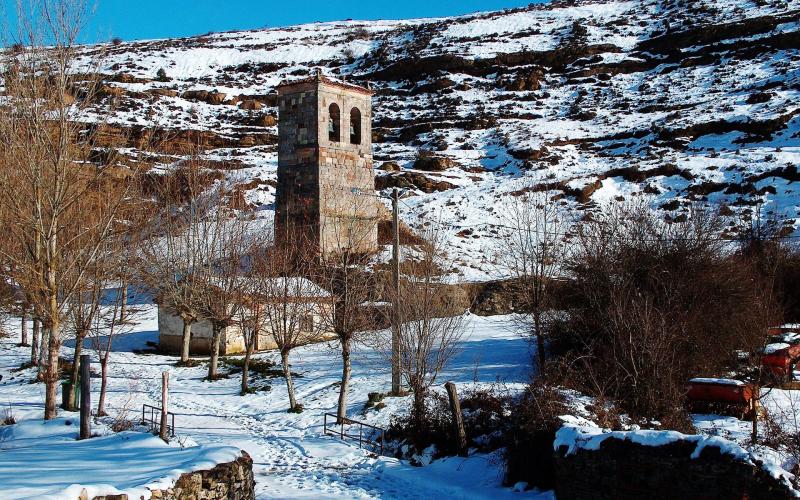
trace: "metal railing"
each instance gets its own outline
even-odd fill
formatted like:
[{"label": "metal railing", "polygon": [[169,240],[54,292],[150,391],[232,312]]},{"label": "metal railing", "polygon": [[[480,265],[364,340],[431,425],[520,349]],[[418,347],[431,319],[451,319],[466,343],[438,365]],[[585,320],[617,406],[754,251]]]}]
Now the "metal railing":
[{"label": "metal railing", "polygon": [[[162,409],[159,407],[143,404],[141,421],[143,425],[148,424],[151,432],[160,432],[160,422]],[[170,437],[175,437],[175,414],[171,412],[166,412],[169,419],[167,426],[167,430]]]},{"label": "metal railing", "polygon": [[[348,439],[358,440],[359,446],[361,449],[365,443],[379,449],[379,454],[383,455],[384,450],[385,430],[379,427],[344,417],[340,419],[334,414],[325,412],[323,425],[324,427],[324,434],[336,436],[343,440]],[[352,426],[358,426],[358,434],[350,433]],[[365,427],[373,432],[366,434],[363,432]],[[333,418],[329,425],[328,417]],[[377,433],[373,431],[377,431],[378,437],[372,438]]]}]

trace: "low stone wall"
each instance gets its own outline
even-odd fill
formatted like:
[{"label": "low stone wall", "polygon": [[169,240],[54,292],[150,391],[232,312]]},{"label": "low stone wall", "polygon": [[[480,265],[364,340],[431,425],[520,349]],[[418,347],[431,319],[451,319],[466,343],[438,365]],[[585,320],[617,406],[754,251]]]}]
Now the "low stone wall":
[{"label": "low stone wall", "polygon": [[[182,474],[172,488],[164,490],[152,490],[151,499],[168,500],[255,500],[254,488],[255,484],[252,467],[253,463],[251,458],[244,450],[241,455],[236,461],[220,464],[209,470],[191,472]],[[124,494],[120,495],[101,496],[95,497],[92,500],[135,500]]]},{"label": "low stone wall", "polygon": [[785,479],[773,476],[759,463],[731,453],[713,444],[699,444],[698,440],[674,439],[663,444],[654,445],[644,440],[640,442],[616,436],[605,439],[590,446],[573,448],[561,446],[555,451],[556,481],[556,497],[560,500],[567,499],[596,500],[605,499],[624,500],[657,498],[704,499],[740,499],[759,500],[796,498],[795,493]]}]

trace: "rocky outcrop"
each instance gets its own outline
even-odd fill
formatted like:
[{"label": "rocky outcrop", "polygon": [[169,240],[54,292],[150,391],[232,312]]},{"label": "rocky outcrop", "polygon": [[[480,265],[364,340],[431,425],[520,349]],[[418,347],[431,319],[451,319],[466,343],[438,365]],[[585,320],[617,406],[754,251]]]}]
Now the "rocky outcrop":
[{"label": "rocky outcrop", "polygon": [[203,102],[214,105],[223,104],[226,100],[227,94],[215,91],[195,90],[192,90],[184,92],[181,96],[184,99]]},{"label": "rocky outcrop", "polygon": [[431,172],[439,172],[444,171],[457,165],[455,161],[449,157],[436,155],[422,152],[414,163],[413,168],[419,170]]},{"label": "rocky outcrop", "polygon": [[470,293],[472,297],[470,311],[475,314],[481,316],[503,315],[523,311],[520,293],[520,284],[518,280],[509,279],[507,280],[498,280],[468,285]]},{"label": "rocky outcrop", "polygon": [[[276,135],[259,131],[250,133],[243,131],[234,136],[228,136],[208,130],[177,130],[151,129],[138,126],[127,127],[109,124],[104,126],[95,137],[95,147],[130,147],[168,154],[192,154],[211,149],[224,148],[249,147],[262,145],[277,144]],[[270,123],[275,118],[271,117]]]},{"label": "rocky outcrop", "polygon": [[429,193],[445,191],[457,187],[453,184],[442,180],[433,180],[421,173],[407,172],[397,174],[378,176],[375,180],[375,186],[378,191],[389,188],[395,188],[418,189],[425,193]]},{"label": "rocky outcrop", "polygon": [[535,91],[541,89],[541,83],[544,78],[544,75],[542,70],[538,68],[521,72],[517,74],[506,77],[500,80],[502,86],[505,90],[512,91]]}]

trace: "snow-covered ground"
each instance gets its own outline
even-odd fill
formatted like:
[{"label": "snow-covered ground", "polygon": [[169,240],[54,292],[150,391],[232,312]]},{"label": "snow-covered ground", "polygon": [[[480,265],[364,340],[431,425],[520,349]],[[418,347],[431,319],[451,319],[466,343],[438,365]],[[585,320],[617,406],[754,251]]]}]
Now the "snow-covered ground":
[{"label": "snow-covered ground", "polygon": [[[146,348],[146,342],[158,340],[155,307],[144,305],[133,331],[116,339],[110,372],[109,403],[111,417],[126,412],[134,419],[144,403],[159,405],[161,371],[170,370],[170,409],[176,413],[177,434],[203,445],[226,445],[244,449],[253,457],[258,498],[473,498],[534,497],[551,498],[551,493],[517,492],[502,486],[502,461],[499,454],[474,454],[467,458],[446,458],[421,468],[393,458],[376,456],[353,445],[322,434],[323,413],[335,411],[340,371],[340,361],[332,344],[318,344],[296,350],[292,370],[302,376],[296,379],[299,401],[306,406],[302,414],[287,413],[288,400],[282,378],[271,380],[271,391],[239,396],[240,380],[237,375],[214,382],[204,381],[206,367],[180,368],[173,366],[178,358],[151,354],[136,354],[131,351]],[[475,384],[504,384],[511,389],[521,388],[530,375],[531,358],[528,343],[514,333],[511,318],[470,316],[459,354],[439,381],[453,380],[462,388]],[[0,342],[0,405],[10,408],[20,425],[42,417],[44,396],[44,384],[31,384],[32,371],[12,372],[28,358],[28,348],[18,348],[19,321],[10,321],[6,328],[14,335]],[[386,392],[389,387],[389,366],[382,354],[362,346],[355,357],[348,416],[386,427],[393,412],[404,412],[409,402],[407,398],[386,398],[387,407],[362,413],[369,392]],[[16,446],[13,436],[0,444],[0,478],[6,498],[33,497],[67,488],[74,483],[97,484],[97,474],[70,459],[71,476],[51,476],[62,484],[42,484],[42,471],[34,466],[21,467],[9,460],[7,448]],[[121,489],[134,486],[121,471],[103,476],[102,482]],[[93,379],[93,403],[96,403],[100,379]],[[276,359],[275,353],[262,353],[257,356]],[[104,462],[102,453],[94,465]],[[74,419],[78,414],[61,412]],[[115,466],[110,457],[105,465]],[[71,356],[67,345],[63,354]]]},{"label": "snow-covered ground", "polygon": [[4,485],[3,498],[76,499],[85,490],[89,497],[127,493],[130,498],[148,497],[151,489],[168,489],[182,473],[212,468],[216,464],[234,461],[240,454],[240,449],[228,446],[200,446],[189,439],[175,440],[168,444],[152,434],[132,431],[111,433],[105,425],[93,430],[101,435],[88,440],[76,441],[78,419],[68,415],[52,420],[28,419],[13,425],[0,427],[0,484]]}]

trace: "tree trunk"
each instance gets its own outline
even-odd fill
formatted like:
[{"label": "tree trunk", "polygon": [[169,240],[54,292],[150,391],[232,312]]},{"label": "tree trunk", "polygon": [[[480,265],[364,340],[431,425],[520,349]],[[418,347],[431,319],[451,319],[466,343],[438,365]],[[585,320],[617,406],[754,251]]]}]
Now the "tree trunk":
[{"label": "tree trunk", "polygon": [[100,358],[101,370],[101,383],[100,392],[98,400],[98,408],[97,412],[98,416],[107,416],[104,408],[105,404],[106,391],[107,387],[107,360],[105,356]]},{"label": "tree trunk", "polygon": [[57,392],[59,376],[58,375],[58,366],[60,346],[58,331],[59,325],[55,322],[49,329],[48,350],[48,361],[45,373],[44,379],[46,387],[44,420],[49,420],[57,417]]},{"label": "tree trunk", "polygon": [[425,403],[426,397],[425,390],[420,383],[415,383],[413,389],[414,396],[413,401],[412,418],[413,426],[417,431],[421,431],[424,427],[426,419],[426,407]]},{"label": "tree trunk", "polygon": [[123,282],[121,289],[121,297],[119,315],[119,323],[124,323],[126,320],[127,312],[128,290],[128,284]]},{"label": "tree trunk", "polygon": [[70,385],[68,388],[68,411],[76,411],[75,402],[76,390],[78,382],[79,372],[79,362],[83,344],[83,340],[86,334],[83,332],[78,332],[76,335],[73,359],[73,364],[70,376]]},{"label": "tree trunk", "polygon": [[241,394],[244,395],[248,393],[249,387],[249,365],[250,361],[254,348],[255,341],[253,339],[247,344],[245,356],[242,369]]},{"label": "tree trunk", "polygon": [[538,362],[539,366],[537,371],[539,374],[543,373],[545,365],[546,356],[545,349],[545,342],[543,334],[541,330],[541,318],[539,313],[534,313],[534,325],[537,344]]},{"label": "tree trunk", "polygon": [[189,358],[192,323],[183,318],[182,346],[180,362],[184,363],[188,362]]},{"label": "tree trunk", "polygon": [[50,328],[44,326],[39,349],[38,374],[38,378],[42,381],[45,377],[45,373],[48,365],[48,361],[50,340],[52,336]]},{"label": "tree trunk", "polygon": [[347,393],[349,385],[351,373],[350,344],[349,342],[342,342],[342,376],[338,401],[337,421],[340,422],[346,417],[346,413]]},{"label": "tree trunk", "polygon": [[218,375],[218,361],[222,327],[215,323],[212,323],[212,334],[210,359],[208,375],[208,380],[215,380]]},{"label": "tree trunk", "polygon": [[[289,352],[288,350],[281,353],[281,359],[283,371],[286,381],[289,400],[289,410],[294,411],[297,406],[293,381],[290,369],[289,360]],[[341,402],[341,396],[340,399]]]},{"label": "tree trunk", "polygon": [[21,318],[21,339],[20,346],[28,346],[28,326],[27,319],[28,321],[27,307],[23,308]]},{"label": "tree trunk", "polygon": [[33,320],[33,327],[31,347],[31,366],[37,366],[39,361],[40,335],[40,322],[38,318],[34,317]]}]

